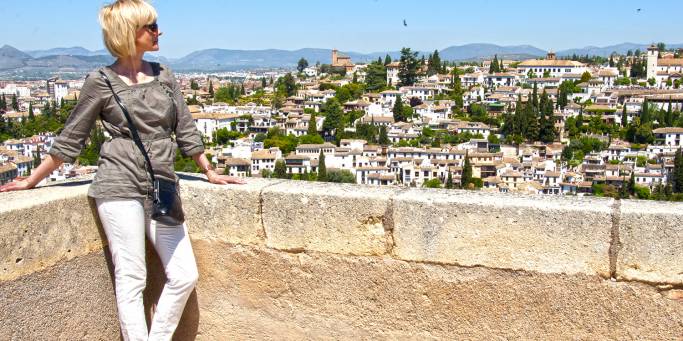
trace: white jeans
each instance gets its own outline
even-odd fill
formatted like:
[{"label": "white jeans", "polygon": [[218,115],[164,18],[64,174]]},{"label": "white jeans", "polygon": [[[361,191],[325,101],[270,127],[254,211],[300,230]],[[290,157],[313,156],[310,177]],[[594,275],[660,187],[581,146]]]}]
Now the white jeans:
[{"label": "white jeans", "polygon": [[[154,220],[146,219],[143,201],[136,199],[96,199],[100,219],[107,237],[115,270],[115,290],[122,335],[125,340],[171,340],[183,312],[187,300],[194,288],[198,278],[198,272],[186,225],[174,226],[166,226]],[[145,234],[155,249],[164,267],[167,280],[160,297],[148,333],[143,304],[143,291],[146,285]]]}]

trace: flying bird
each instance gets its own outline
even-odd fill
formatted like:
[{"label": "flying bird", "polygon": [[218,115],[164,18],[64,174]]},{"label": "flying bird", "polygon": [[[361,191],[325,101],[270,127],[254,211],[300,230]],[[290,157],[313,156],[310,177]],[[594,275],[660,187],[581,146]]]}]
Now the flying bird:
[{"label": "flying bird", "polygon": [[403,23],[403,24],[406,28],[408,26],[406,21],[404,18]]},{"label": "flying bird", "polygon": [[641,12],[641,10],[643,9],[639,8],[638,7],[637,12]]}]

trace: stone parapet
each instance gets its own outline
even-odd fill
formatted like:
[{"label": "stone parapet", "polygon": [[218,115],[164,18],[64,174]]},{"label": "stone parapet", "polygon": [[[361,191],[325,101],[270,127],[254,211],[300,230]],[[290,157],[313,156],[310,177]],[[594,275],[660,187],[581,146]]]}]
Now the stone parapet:
[{"label": "stone parapet", "polygon": [[[279,339],[490,339],[494,337],[520,339],[675,339],[683,334],[683,272],[682,204],[594,198],[505,195],[469,191],[387,188],[251,178],[246,185],[215,186],[193,177],[181,181],[181,193],[201,277],[196,292],[189,302],[176,337],[183,340],[196,338]],[[0,339],[110,339],[118,337],[110,259],[92,201],[86,198],[88,183],[73,183],[26,191],[0,194],[0,311]],[[148,272],[147,305],[155,300],[164,284],[163,272],[153,251],[148,250]]]}]

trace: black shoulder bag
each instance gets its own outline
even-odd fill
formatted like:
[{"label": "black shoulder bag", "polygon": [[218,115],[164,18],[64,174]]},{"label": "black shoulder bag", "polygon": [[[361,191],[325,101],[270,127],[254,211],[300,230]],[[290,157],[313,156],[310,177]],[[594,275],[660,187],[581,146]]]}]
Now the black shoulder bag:
[{"label": "black shoulder bag", "polygon": [[136,127],[126,107],[114,90],[108,77],[101,69],[100,72],[102,77],[111,91],[115,100],[120,107],[128,123],[132,138],[144,157],[146,162],[149,175],[153,185],[152,219],[160,222],[168,226],[181,225],[184,221],[184,215],[180,198],[176,186],[176,182],[160,178],[156,178],[150,159],[140,138]]}]

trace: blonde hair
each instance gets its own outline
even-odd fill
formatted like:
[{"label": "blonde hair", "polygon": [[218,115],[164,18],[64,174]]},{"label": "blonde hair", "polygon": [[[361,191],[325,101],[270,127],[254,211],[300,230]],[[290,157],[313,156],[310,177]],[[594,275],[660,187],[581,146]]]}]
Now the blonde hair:
[{"label": "blonde hair", "polygon": [[105,6],[100,10],[99,17],[99,21],[102,28],[104,44],[109,51],[114,57],[121,58],[132,56],[136,54],[136,38],[137,30],[146,25],[153,23],[157,18],[157,13],[153,6],[143,0],[119,0]]}]

